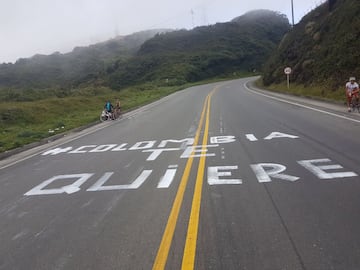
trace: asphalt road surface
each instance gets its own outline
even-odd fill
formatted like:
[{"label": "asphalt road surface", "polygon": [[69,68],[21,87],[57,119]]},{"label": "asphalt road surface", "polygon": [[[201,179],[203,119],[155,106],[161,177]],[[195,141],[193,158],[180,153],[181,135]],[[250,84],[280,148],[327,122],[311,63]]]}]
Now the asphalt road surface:
[{"label": "asphalt road surface", "polygon": [[0,161],[0,269],[178,269],[321,270],[360,270],[360,113],[347,113],[344,106],[330,104],[260,91],[250,85],[255,77],[189,88],[125,115],[120,120],[103,123]]}]

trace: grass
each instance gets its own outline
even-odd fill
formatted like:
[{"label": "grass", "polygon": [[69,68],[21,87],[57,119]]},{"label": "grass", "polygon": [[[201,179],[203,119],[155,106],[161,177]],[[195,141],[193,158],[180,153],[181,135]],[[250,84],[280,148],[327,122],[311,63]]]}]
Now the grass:
[{"label": "grass", "polygon": [[0,153],[32,143],[75,128],[98,122],[100,113],[107,99],[109,99],[114,103],[117,98],[120,99],[123,111],[128,111],[152,102],[177,91],[196,85],[214,82],[229,79],[239,78],[239,76],[247,76],[250,74],[242,74],[238,73],[225,78],[217,78],[200,82],[178,86],[163,86],[159,87],[150,83],[133,87],[119,91],[114,91],[108,88],[102,87],[89,87],[73,90],[70,96],[60,98],[56,97],[46,98],[35,101],[22,101],[0,102]]},{"label": "grass", "polygon": [[69,96],[60,98],[56,97],[51,97],[33,101],[0,102],[0,153],[32,143],[79,127],[98,122],[100,113],[105,103],[105,101],[109,99],[114,102],[118,98],[120,99],[123,111],[128,111],[154,101],[175,92],[192,86],[256,75],[252,73],[235,73],[228,76],[224,76],[208,80],[195,83],[190,83],[179,86],[157,86],[151,83],[136,86],[119,91],[114,91],[108,88],[102,87],[89,87],[78,89],[73,89]]},{"label": "grass", "polygon": [[345,102],[344,88],[339,87],[336,91],[331,90],[317,86],[309,86],[305,87],[304,85],[295,84],[291,84],[288,90],[287,83],[275,84],[270,85],[265,87],[262,83],[262,79],[257,80],[255,84],[260,88],[266,89],[271,91],[285,93],[289,93],[298,96],[309,97],[327,101],[340,102],[338,103]]},{"label": "grass", "polygon": [[80,95],[62,98],[50,98],[37,101],[23,102],[0,102],[0,152],[2,152],[23,146],[30,143],[46,138],[50,136],[99,121],[99,116],[106,100],[110,99],[113,103],[118,97],[121,101],[123,110],[127,111],[151,102],[178,90],[180,90],[180,87],[163,87],[156,89],[127,89],[119,92],[108,89],[104,93],[94,96],[86,95],[80,96]]}]

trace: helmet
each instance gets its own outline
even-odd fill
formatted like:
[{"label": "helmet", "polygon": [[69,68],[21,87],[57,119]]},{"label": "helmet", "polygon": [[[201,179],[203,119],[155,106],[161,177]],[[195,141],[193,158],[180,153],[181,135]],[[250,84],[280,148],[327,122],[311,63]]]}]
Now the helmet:
[{"label": "helmet", "polygon": [[351,77],[350,76],[349,81],[355,81],[357,79],[355,77]]}]

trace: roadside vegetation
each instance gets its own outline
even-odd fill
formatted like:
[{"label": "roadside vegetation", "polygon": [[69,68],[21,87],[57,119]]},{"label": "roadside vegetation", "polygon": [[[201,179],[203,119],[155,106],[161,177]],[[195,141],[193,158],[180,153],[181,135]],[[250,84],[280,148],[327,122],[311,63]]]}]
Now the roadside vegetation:
[{"label": "roadside vegetation", "polygon": [[[360,11],[360,2],[356,0],[333,0],[324,3],[309,13],[292,29],[286,16],[273,11],[261,10],[250,12],[227,23],[198,27],[192,30],[171,31],[166,29],[147,31],[82,48],[75,48],[73,52],[67,54],[37,55],[28,59],[20,59],[14,64],[0,64],[0,152],[23,146],[75,128],[98,122],[100,113],[106,100],[115,101],[118,97],[122,104],[123,111],[128,111],[190,86],[227,79],[233,79],[261,73],[262,79],[256,83],[262,88],[299,95],[343,102],[344,98],[344,85],[349,76],[360,77],[360,54],[358,49],[360,45],[360,19],[357,15]],[[288,66],[292,68],[291,86],[288,90],[283,69]]]},{"label": "roadside vegetation", "polygon": [[315,89],[311,95],[319,95],[316,89],[320,88],[320,94],[325,97],[335,97],[339,95],[339,88],[343,88],[351,75],[360,78],[360,53],[359,49],[360,45],[360,18],[358,15],[360,11],[360,1],[356,0],[334,0],[325,2],[309,13],[285,35],[280,44],[266,63],[264,70],[263,81],[264,85],[273,87],[282,83],[286,83],[286,77],[284,74],[284,68],[288,66],[292,68],[291,80],[296,84],[303,85],[306,90]]},{"label": "roadside vegetation", "polygon": [[75,48],[71,53],[63,54],[57,52],[51,55],[36,55],[27,59],[20,59],[14,64],[0,64],[0,152],[2,152],[28,144],[68,130],[97,122],[105,101],[109,99],[114,102],[119,97],[124,111],[130,110],[192,85],[258,74],[262,65],[277,46],[283,36],[291,27],[285,15],[266,10],[250,12],[227,23],[198,27],[192,30],[170,31],[166,29],[140,32],[129,36],[121,37],[87,47]]},{"label": "roadside vegetation", "polygon": [[344,87],[340,87],[337,89],[330,89],[316,85],[306,86],[302,84],[290,84],[289,89],[286,82],[268,85],[265,86],[261,78],[255,83],[257,87],[268,90],[281,93],[290,94],[298,96],[317,99],[327,101],[338,103],[340,104],[345,102],[344,91]]},{"label": "roadside vegetation", "polygon": [[101,111],[105,103],[109,98],[114,104],[117,97],[121,100],[123,110],[127,111],[155,100],[161,97],[169,94],[179,89],[179,87],[165,87],[153,89],[144,86],[139,88],[126,89],[120,93],[104,87],[95,90],[91,88],[80,90],[74,94],[64,97],[49,97],[44,99],[33,101],[14,101],[0,102],[0,128],[1,132],[0,143],[0,152],[2,152],[28,144],[75,128],[98,122]]},{"label": "roadside vegetation", "polygon": [[[65,92],[62,92],[60,97],[58,91],[53,91],[51,97],[48,90],[41,98],[41,90],[29,93],[18,91],[16,95],[11,97],[7,96],[5,101],[3,96],[0,103],[0,152],[4,152],[34,142],[40,141],[50,137],[76,128],[98,123],[100,114],[107,99],[114,103],[117,98],[121,100],[122,111],[125,112],[149,103],[175,92],[191,86],[253,75],[248,73],[235,73],[230,76],[224,76],[200,82],[178,86],[160,86],[149,83],[127,88],[119,92],[106,87],[88,87]],[[32,100],[34,95],[39,95],[38,99]]]}]

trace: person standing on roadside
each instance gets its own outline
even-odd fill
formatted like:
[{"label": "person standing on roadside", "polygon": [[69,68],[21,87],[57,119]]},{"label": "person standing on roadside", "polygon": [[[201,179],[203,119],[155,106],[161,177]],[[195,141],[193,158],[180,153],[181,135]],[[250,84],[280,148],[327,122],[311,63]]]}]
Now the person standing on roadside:
[{"label": "person standing on roadside", "polygon": [[121,104],[119,99],[116,99],[115,108],[115,112],[116,118],[120,117],[121,111]]},{"label": "person standing on roadside", "polygon": [[359,86],[357,82],[356,84],[356,78],[354,77],[350,77],[348,82],[346,84],[346,93],[348,110],[349,112],[351,111],[350,104],[351,106],[353,96],[355,96],[357,105],[359,101]]}]

